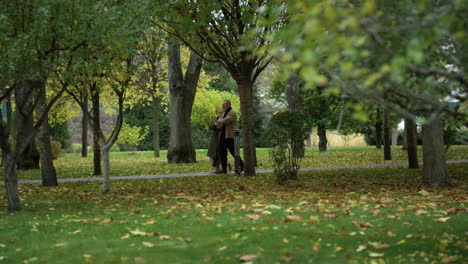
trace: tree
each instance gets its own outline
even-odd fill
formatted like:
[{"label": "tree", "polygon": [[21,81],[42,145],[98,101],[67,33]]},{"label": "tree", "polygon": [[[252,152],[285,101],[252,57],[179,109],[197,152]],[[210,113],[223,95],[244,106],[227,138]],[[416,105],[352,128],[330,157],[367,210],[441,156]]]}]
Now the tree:
[{"label": "tree", "polygon": [[192,142],[191,125],[190,127],[192,107],[201,70],[202,62],[201,57],[196,54],[191,52],[189,61],[185,75],[182,72],[182,66],[180,56],[180,45],[171,41],[169,44],[169,72],[170,110],[170,139],[169,148],[167,154],[167,158],[170,163],[191,163],[196,162],[196,154]]},{"label": "tree", "polygon": [[[175,2],[158,3],[157,9],[163,11],[157,15],[158,19],[152,22],[170,34],[177,37],[199,55],[210,61],[220,62],[236,82],[240,97],[245,170],[245,175],[255,175],[255,157],[254,124],[252,100],[252,89],[255,81],[272,59],[269,55],[270,45],[272,41],[271,35],[280,24],[282,16],[274,16],[274,26],[265,26],[261,24],[260,18],[264,15],[261,11],[270,8],[273,1],[212,1],[208,0],[196,1],[187,0]],[[247,47],[262,47],[260,52],[256,52]]]},{"label": "tree", "polygon": [[[300,0],[288,2],[288,8],[296,8],[302,11],[290,15],[290,22],[279,35],[286,42],[292,46],[288,51],[291,55],[298,59],[297,64],[301,69],[301,74],[310,85],[330,83],[330,88],[338,88],[350,97],[373,100],[385,107],[405,117],[414,119],[418,116],[422,116],[424,124],[431,124],[442,112],[461,124],[467,122],[468,112],[461,112],[450,108],[444,99],[448,96],[464,101],[468,95],[468,83],[465,72],[468,65],[468,57],[464,51],[467,39],[462,36],[466,33],[467,21],[461,17],[468,11],[468,3],[461,1],[450,2],[438,1],[430,1],[413,3],[370,0],[354,3],[327,1],[312,2]],[[434,155],[440,155],[436,160],[442,159],[443,149],[433,149]],[[444,184],[448,181],[424,181],[428,185]],[[423,169],[423,175],[428,171]],[[438,133],[429,133],[434,136]]]}]

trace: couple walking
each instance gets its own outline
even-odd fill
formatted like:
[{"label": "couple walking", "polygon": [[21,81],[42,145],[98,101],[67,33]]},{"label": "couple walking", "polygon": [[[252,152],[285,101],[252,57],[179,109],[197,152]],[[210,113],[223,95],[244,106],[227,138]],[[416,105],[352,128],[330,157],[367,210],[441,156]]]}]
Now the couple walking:
[{"label": "couple walking", "polygon": [[[237,114],[231,107],[231,102],[228,100],[224,100],[221,109],[219,109],[218,114],[210,124],[211,135],[208,150],[207,156],[209,156],[211,161],[211,165],[216,168],[215,173],[222,174],[220,173],[227,174],[227,166],[231,171],[232,165],[228,161],[227,155],[229,151],[234,158],[234,133],[237,122]],[[242,172],[244,167],[242,159],[240,159],[240,172]]]}]

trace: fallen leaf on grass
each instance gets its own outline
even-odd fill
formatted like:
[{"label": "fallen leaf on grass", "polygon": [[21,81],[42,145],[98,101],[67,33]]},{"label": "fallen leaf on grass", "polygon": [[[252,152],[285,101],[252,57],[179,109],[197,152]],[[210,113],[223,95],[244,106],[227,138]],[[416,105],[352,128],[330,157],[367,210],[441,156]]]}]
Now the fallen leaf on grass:
[{"label": "fallen leaf on grass", "polygon": [[171,236],[167,235],[161,235],[158,237],[162,240],[167,240],[171,239]]},{"label": "fallen leaf on grass", "polygon": [[428,196],[429,194],[429,192],[428,192],[423,189],[417,193],[421,194],[420,195],[424,196]]},{"label": "fallen leaf on grass", "polygon": [[418,209],[414,214],[418,216],[423,214],[427,214],[427,211],[426,211],[422,209]]},{"label": "fallen leaf on grass", "polygon": [[366,249],[367,247],[364,245],[359,245],[359,246],[356,250],[356,252],[360,252]]},{"label": "fallen leaf on grass", "polygon": [[143,236],[147,235],[147,233],[143,231],[142,231],[137,228],[138,229],[129,231],[130,234],[136,236]]},{"label": "fallen leaf on grass", "polygon": [[309,216],[309,220],[313,223],[318,223],[319,221],[319,217],[314,215],[310,215],[312,216]]},{"label": "fallen leaf on grass", "polygon": [[384,249],[390,247],[390,244],[385,242],[368,242],[368,244],[372,246],[376,249]]},{"label": "fallen leaf on grass", "polygon": [[218,248],[218,251],[223,251],[227,249],[229,247],[225,246],[221,246],[223,247]]},{"label": "fallen leaf on grass", "polygon": [[261,216],[259,215],[253,214],[249,214],[244,217],[246,217],[253,220],[259,220]]},{"label": "fallen leaf on grass", "polygon": [[256,259],[257,257],[257,255],[255,254],[248,254],[250,255],[246,255],[242,256],[239,258],[240,262],[250,262]]},{"label": "fallen leaf on grass", "polygon": [[362,223],[354,221],[351,223],[355,226],[360,228],[373,227],[373,225],[369,223]]},{"label": "fallen leaf on grass", "polygon": [[434,220],[437,222],[445,222],[451,218],[449,217],[444,217],[440,218]]},{"label": "fallen leaf on grass", "polygon": [[375,258],[379,257],[383,257],[384,255],[384,253],[380,253],[373,252],[369,253],[369,257],[377,257]]},{"label": "fallen leaf on grass", "polygon": [[286,256],[282,256],[280,259],[280,261],[287,262],[289,262],[293,260],[293,257],[289,256],[290,257]]},{"label": "fallen leaf on grass", "polygon": [[146,247],[154,247],[154,244],[149,242],[142,242],[142,244]]},{"label": "fallen leaf on grass", "polygon": [[284,221],[284,222],[295,221],[302,221],[303,219],[304,218],[298,215],[288,215]]}]

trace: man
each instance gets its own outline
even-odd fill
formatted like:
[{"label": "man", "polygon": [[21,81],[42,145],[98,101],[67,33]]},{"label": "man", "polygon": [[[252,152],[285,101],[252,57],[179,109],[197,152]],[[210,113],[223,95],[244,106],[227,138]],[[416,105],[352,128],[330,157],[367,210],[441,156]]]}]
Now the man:
[{"label": "man", "polygon": [[[228,150],[234,158],[234,132],[236,128],[237,122],[237,114],[231,107],[231,102],[228,100],[224,100],[222,106],[224,112],[223,116],[216,121],[215,124],[218,129],[220,129],[220,138],[219,142],[222,171],[219,173],[227,174],[227,156]],[[244,165],[242,159],[240,159],[240,171],[243,172]]]}]

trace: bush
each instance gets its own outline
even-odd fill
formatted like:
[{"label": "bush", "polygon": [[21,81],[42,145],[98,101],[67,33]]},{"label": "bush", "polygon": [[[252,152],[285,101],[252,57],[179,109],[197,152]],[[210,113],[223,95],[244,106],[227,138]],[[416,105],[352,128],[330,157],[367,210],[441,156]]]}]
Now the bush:
[{"label": "bush", "polygon": [[297,179],[297,171],[299,170],[300,166],[301,155],[293,155],[294,150],[302,148],[305,139],[311,128],[311,122],[308,122],[306,115],[300,112],[291,110],[284,110],[273,115],[268,128],[268,139],[270,147],[269,151],[269,155],[273,163],[274,168],[274,172],[278,184],[285,184],[288,180]]},{"label": "bush", "polygon": [[56,141],[51,141],[51,146],[52,156],[54,160],[58,159],[59,155],[60,156],[62,148],[62,144],[60,142]]}]

